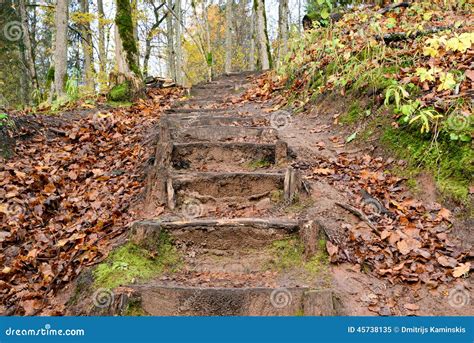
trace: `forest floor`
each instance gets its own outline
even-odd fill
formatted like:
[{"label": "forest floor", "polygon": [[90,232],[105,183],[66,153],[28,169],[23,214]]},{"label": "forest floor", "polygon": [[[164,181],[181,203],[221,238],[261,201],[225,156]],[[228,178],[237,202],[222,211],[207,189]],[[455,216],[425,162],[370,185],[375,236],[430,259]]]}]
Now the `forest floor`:
[{"label": "forest floor", "polygon": [[[351,315],[473,315],[474,309],[471,299],[474,278],[469,273],[472,256],[472,238],[469,221],[458,220],[456,206],[441,205],[428,176],[423,190],[416,198],[395,171],[404,167],[404,161],[393,158],[374,141],[354,146],[347,141],[348,129],[333,123],[342,99],[326,99],[306,113],[295,115],[281,109],[272,98],[264,101],[254,96],[261,82],[246,75],[234,75],[194,88],[192,98],[182,98],[182,90],[154,90],[149,98],[126,109],[85,108],[58,115],[58,127],[33,130],[16,142],[15,154],[0,166],[2,228],[0,235],[2,271],[0,285],[1,301],[0,313],[14,315],[105,314],[95,291],[107,289],[117,299],[131,299],[138,292],[139,306],[128,303],[126,314],[244,314],[303,315],[308,314]],[[171,193],[167,182],[165,204],[153,194],[160,191],[160,154],[154,155],[155,148],[166,132],[162,130],[164,119],[172,126],[176,119],[179,123],[171,142],[180,152],[171,156]],[[302,179],[298,194],[288,202],[283,200],[288,168],[300,174]],[[309,237],[294,232],[293,224],[307,223],[316,222],[319,232]],[[315,299],[317,309],[307,310],[304,297],[299,290],[320,292]],[[281,165],[277,159],[278,142],[287,142],[289,154]],[[221,231],[219,226],[252,217],[252,225],[242,224]],[[157,249],[146,252],[133,242],[150,243]],[[206,120],[214,121],[211,130],[204,130]],[[230,126],[234,136],[223,138]],[[161,228],[168,228],[171,236],[163,235]],[[109,302],[105,313],[115,313]],[[200,230],[187,229],[191,222]],[[216,219],[225,224],[205,223]],[[273,298],[278,289],[282,298]],[[270,222],[270,229],[259,227]]]}]

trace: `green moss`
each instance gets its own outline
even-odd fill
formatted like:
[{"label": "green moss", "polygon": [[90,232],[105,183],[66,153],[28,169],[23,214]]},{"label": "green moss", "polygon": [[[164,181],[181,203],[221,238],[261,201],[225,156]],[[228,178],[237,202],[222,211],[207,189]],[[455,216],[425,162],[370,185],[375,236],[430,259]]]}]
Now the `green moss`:
[{"label": "green moss", "polygon": [[301,241],[297,238],[291,238],[273,242],[272,247],[273,254],[275,258],[272,262],[270,267],[271,269],[284,270],[304,266],[304,247]]},{"label": "green moss", "polygon": [[319,248],[317,254],[307,261],[305,261],[304,252],[304,246],[299,238],[291,238],[273,242],[272,249],[274,258],[269,265],[269,268],[281,271],[301,268],[310,276],[316,276],[328,272],[329,260],[326,250],[326,242],[324,239],[320,239],[319,244]]},{"label": "green moss", "polygon": [[301,317],[305,315],[304,311],[305,310],[301,308],[296,311],[294,316]]},{"label": "green moss", "polygon": [[125,308],[124,315],[127,316],[147,316],[147,314],[143,308],[140,300],[136,299],[132,299],[127,305],[126,310]]},{"label": "green moss", "polygon": [[109,100],[113,101],[114,102],[127,102],[131,100],[131,95],[132,97],[130,83],[127,81],[123,83],[115,86],[111,89],[108,95]]},{"label": "green moss", "polygon": [[133,104],[132,102],[123,101],[125,102],[117,101],[107,101],[107,105],[108,105],[114,108],[128,108],[134,105]]},{"label": "green moss", "polygon": [[182,262],[176,249],[172,244],[167,235],[164,233],[160,236],[160,240],[157,244],[156,254],[130,243],[128,243],[111,253],[107,260],[97,266],[93,273],[95,282],[94,285],[98,288],[105,288],[112,289],[120,285],[131,283],[135,280],[146,280],[159,275],[165,272],[173,272],[179,269]]},{"label": "green moss", "polygon": [[349,108],[348,111],[339,118],[339,122],[342,124],[353,124],[357,122],[363,115],[363,110],[360,104],[356,99]]},{"label": "green moss", "polygon": [[422,135],[406,127],[400,129],[386,128],[382,137],[382,142],[399,157],[405,159],[409,164],[409,168],[415,168],[421,171],[418,167],[423,167],[434,175],[438,187],[442,194],[448,197],[465,204],[469,204],[469,185],[473,183],[474,167],[474,151],[469,144],[465,144],[448,140],[441,137],[434,143],[430,135]]},{"label": "green moss", "polygon": [[283,199],[283,191],[281,190],[275,190],[270,193],[270,198],[272,202],[277,203],[282,201]]},{"label": "green moss", "polygon": [[285,212],[290,213],[298,213],[302,211],[307,208],[311,207],[314,203],[314,202],[311,198],[301,199],[301,197],[297,194],[293,200],[292,204],[285,208]]},{"label": "green moss", "polygon": [[266,168],[270,167],[272,164],[271,162],[265,159],[258,159],[260,160],[255,160],[247,163],[247,165],[246,165],[248,169],[253,170],[259,169]]},{"label": "green moss", "polygon": [[117,26],[122,42],[123,48],[127,56],[127,61],[131,69],[137,76],[141,75],[138,65],[138,50],[134,34],[134,29],[132,17],[131,13],[132,13],[131,5],[129,0],[116,0],[117,5],[115,22]]}]

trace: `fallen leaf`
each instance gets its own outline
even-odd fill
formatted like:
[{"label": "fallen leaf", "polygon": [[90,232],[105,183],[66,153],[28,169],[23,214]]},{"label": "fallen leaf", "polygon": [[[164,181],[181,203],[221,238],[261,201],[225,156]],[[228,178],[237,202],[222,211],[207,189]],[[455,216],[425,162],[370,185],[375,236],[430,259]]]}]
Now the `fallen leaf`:
[{"label": "fallen leaf", "polygon": [[405,305],[404,303],[404,308],[408,310],[415,311],[419,310],[419,305],[410,303],[406,303]]},{"label": "fallen leaf", "polygon": [[436,220],[440,220],[445,219],[446,221],[450,221],[451,213],[451,211],[445,208],[442,208],[439,212],[436,218]]},{"label": "fallen leaf", "polygon": [[467,263],[460,263],[453,271],[453,276],[456,277],[460,277],[468,273],[470,270],[471,265],[470,262],[465,262]]},{"label": "fallen leaf", "polygon": [[332,256],[338,253],[339,248],[331,242],[329,241],[326,242],[326,246],[327,252],[328,252],[330,256]]},{"label": "fallen leaf", "polygon": [[457,264],[457,260],[451,257],[450,257],[442,255],[437,258],[438,263],[445,267],[450,267],[454,268]]},{"label": "fallen leaf", "polygon": [[335,173],[335,171],[334,169],[326,168],[315,168],[314,170],[313,168],[313,173],[319,175],[331,175]]}]

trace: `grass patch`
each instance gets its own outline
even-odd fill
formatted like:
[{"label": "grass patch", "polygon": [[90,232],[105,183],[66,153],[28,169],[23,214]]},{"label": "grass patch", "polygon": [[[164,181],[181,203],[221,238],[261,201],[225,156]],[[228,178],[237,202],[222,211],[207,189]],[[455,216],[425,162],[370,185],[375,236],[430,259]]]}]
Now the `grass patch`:
[{"label": "grass patch", "polygon": [[438,188],[444,196],[451,198],[465,205],[469,205],[469,185],[473,183],[474,167],[474,150],[467,144],[441,139],[434,143],[429,135],[422,136],[417,132],[413,132],[407,128],[397,129],[391,127],[387,127],[382,136],[382,143],[385,145],[399,157],[405,159],[409,165],[409,170],[414,169],[418,169],[421,173],[420,167],[424,167],[434,175]]},{"label": "grass patch", "polygon": [[94,283],[97,288],[103,288],[112,289],[120,285],[131,283],[138,279],[142,281],[161,274],[167,271],[173,272],[179,269],[181,262],[180,257],[176,249],[172,244],[167,234],[162,233],[158,242],[156,252],[151,252],[132,243],[128,243],[111,253],[107,260],[97,266],[93,273],[95,282]]},{"label": "grass patch", "polygon": [[304,246],[299,238],[290,238],[273,242],[271,249],[274,257],[268,268],[281,271],[301,268],[307,272],[311,277],[328,271],[329,259],[326,250],[326,242],[324,239],[320,239],[319,244],[319,248],[317,254],[307,261],[305,261],[304,254]]},{"label": "grass patch", "polygon": [[352,124],[356,123],[359,119],[363,117],[365,111],[363,110],[359,101],[355,100],[349,108],[347,112],[344,114],[340,116],[339,121],[341,124]]}]

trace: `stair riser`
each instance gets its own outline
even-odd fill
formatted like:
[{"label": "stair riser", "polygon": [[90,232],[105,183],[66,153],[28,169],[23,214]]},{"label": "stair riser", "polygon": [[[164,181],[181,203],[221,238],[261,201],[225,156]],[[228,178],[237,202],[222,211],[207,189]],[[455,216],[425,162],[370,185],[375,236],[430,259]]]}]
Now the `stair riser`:
[{"label": "stair riser", "polygon": [[248,248],[258,248],[269,246],[273,241],[293,237],[299,233],[300,223],[292,221],[239,219],[233,220],[200,220],[173,222],[168,222],[146,221],[134,224],[130,233],[130,239],[135,243],[145,248],[153,248],[159,240],[161,231],[168,232],[174,239],[175,243],[186,243],[186,245],[204,249],[229,250]]},{"label": "stair riser", "polygon": [[226,116],[191,116],[187,115],[176,118],[177,117],[169,117],[170,127],[174,129],[178,129],[191,128],[202,126],[235,126],[246,127],[244,126],[252,127],[260,125],[269,125],[269,121],[265,119],[261,119],[245,117]]},{"label": "stair riser", "polygon": [[212,249],[225,251],[228,250],[254,249],[268,247],[275,241],[292,237],[292,232],[288,231],[269,229],[260,229],[249,227],[236,227],[232,228],[201,228],[183,229],[168,231],[176,242],[184,243],[189,247],[200,249]]},{"label": "stair riser", "polygon": [[144,286],[134,286],[135,291],[140,294],[141,302],[144,311],[150,315],[157,316],[282,316],[311,315],[335,315],[332,295],[330,291],[312,292],[304,288],[278,289],[255,288],[243,289],[184,288],[176,287]]},{"label": "stair riser", "polygon": [[223,174],[225,173],[206,177],[199,177],[188,179],[175,179],[171,181],[177,205],[182,204],[186,199],[193,198],[202,198],[211,197],[215,199],[224,198],[246,199],[258,201],[263,196],[268,196],[275,191],[284,190],[284,175],[278,174]]},{"label": "stair riser", "polygon": [[240,141],[245,139],[248,142],[275,142],[277,139],[277,131],[272,128],[259,128],[228,126],[205,126],[203,127],[198,127],[188,128],[181,130],[177,129],[175,130],[171,129],[171,138],[176,142],[189,142],[198,141],[213,142]]},{"label": "stair riser", "polygon": [[175,145],[173,149],[171,161],[173,168],[180,170],[198,170],[215,171],[219,170],[226,171],[237,171],[252,168],[252,162],[257,162],[262,163],[266,167],[272,167],[275,162],[275,145],[237,144],[211,144],[201,143],[203,144]]}]

